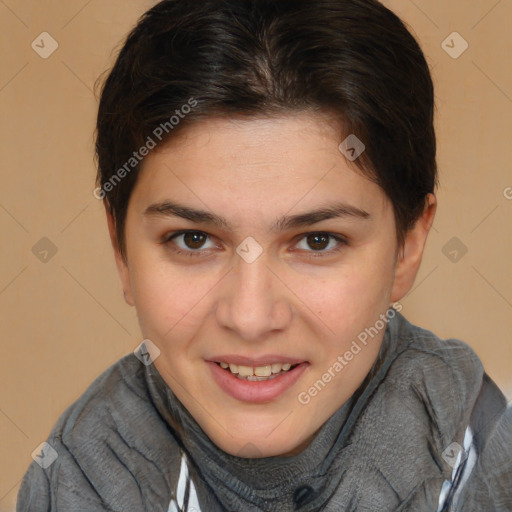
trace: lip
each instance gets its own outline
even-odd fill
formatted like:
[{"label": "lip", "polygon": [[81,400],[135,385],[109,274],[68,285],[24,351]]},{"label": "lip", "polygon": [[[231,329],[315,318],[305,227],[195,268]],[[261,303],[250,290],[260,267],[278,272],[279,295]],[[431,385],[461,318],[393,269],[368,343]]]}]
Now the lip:
[{"label": "lip", "polygon": [[[216,362],[210,361],[206,361],[218,386],[226,393],[232,397],[240,401],[258,404],[269,402],[275,399],[287,391],[293,386],[308,367],[309,363],[300,360],[292,364],[298,364],[295,368],[290,370],[272,379],[264,381],[248,381],[240,379],[234,375],[228,370],[222,369]],[[247,366],[253,366],[254,360],[247,359],[242,357],[241,357],[223,360],[237,364],[243,364],[248,361],[253,361]],[[278,362],[278,358],[264,360]],[[290,360],[283,359],[283,362],[289,362]],[[234,359],[241,362],[235,363]],[[263,365],[260,361],[258,365]]]},{"label": "lip", "polygon": [[304,360],[291,357],[277,355],[267,354],[254,358],[231,354],[226,354],[209,358],[208,362],[219,362],[232,363],[238,365],[252,366],[252,367],[268,365],[274,363],[280,363],[282,364],[289,363],[293,365],[305,362]]}]

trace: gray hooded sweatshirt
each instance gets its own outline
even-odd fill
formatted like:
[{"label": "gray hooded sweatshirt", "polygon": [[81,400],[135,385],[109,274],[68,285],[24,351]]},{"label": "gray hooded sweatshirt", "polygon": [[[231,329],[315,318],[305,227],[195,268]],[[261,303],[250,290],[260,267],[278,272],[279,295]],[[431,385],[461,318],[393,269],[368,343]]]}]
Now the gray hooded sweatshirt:
[{"label": "gray hooded sweatshirt", "polygon": [[229,512],[348,511],[483,512],[512,511],[512,408],[508,408],[503,394],[486,374],[477,356],[463,341],[440,339],[430,332],[412,325],[397,312],[387,325],[380,352],[367,377],[350,399],[323,425],[307,448],[292,457],[242,458],[227,454],[211,441],[161,377],[154,364],[145,365],[131,352],[100,375],[77,401],[67,408],[55,425],[41,451],[28,468],[18,493],[17,512],[82,512],[105,511],[128,512]]}]

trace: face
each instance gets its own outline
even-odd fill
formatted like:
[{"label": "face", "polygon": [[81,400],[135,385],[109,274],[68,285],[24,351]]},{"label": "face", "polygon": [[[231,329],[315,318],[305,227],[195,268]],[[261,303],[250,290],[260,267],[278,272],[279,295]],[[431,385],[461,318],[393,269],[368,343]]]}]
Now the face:
[{"label": "face", "polygon": [[[341,130],[321,115],[301,114],[274,119],[252,118],[248,120],[210,119],[187,128],[179,137],[147,156],[129,202],[126,223],[126,262],[115,252],[127,302],[136,308],[143,336],[151,340],[162,351],[153,363],[165,381],[215,444],[234,456],[258,456],[293,455],[307,446],[318,429],[345,403],[365,378],[377,356],[385,329],[363,342],[361,335],[367,328],[380,326],[390,303],[399,300],[412,285],[435,206],[432,199],[417,227],[408,234],[403,251],[398,249],[392,204],[380,188],[357,172],[339,150]],[[116,249],[113,221],[109,218],[110,233]]]}]

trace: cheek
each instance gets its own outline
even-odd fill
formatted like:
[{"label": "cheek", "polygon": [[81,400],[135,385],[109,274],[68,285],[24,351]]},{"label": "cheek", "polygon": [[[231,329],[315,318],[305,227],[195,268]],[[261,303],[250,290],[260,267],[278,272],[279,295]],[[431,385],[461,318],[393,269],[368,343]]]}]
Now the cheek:
[{"label": "cheek", "polygon": [[328,279],[305,281],[296,281],[294,289],[300,290],[299,297],[309,311],[314,313],[311,320],[317,324],[316,331],[319,327],[327,334],[323,339],[331,345],[339,348],[340,343],[348,343],[367,327],[374,324],[379,315],[385,311],[389,305],[393,276],[393,263],[389,258],[385,259],[372,256],[367,258],[363,256],[358,259],[358,263],[348,264],[332,274]]},{"label": "cheek", "polygon": [[196,281],[178,268],[173,269],[167,264],[146,260],[141,257],[134,259],[130,273],[131,277],[132,290],[138,317],[144,336],[161,340],[167,336],[179,337],[179,332],[192,320],[194,310],[201,307],[199,303],[201,291]]},{"label": "cheek", "polygon": [[146,259],[141,256],[133,261],[131,272],[132,290],[139,323],[143,336],[152,340],[163,350],[175,357],[193,356],[202,345],[194,342],[200,337],[200,332],[205,323],[212,320],[212,309],[221,288],[219,284],[223,273],[216,272],[213,268],[200,271],[196,268],[187,268],[183,266],[173,265],[166,261],[159,260],[150,254]]}]

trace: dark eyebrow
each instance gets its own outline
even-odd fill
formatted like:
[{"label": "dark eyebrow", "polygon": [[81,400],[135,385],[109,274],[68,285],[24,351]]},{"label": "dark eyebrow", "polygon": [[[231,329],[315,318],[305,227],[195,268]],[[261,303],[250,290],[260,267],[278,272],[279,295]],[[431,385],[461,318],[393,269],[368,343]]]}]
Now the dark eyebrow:
[{"label": "dark eyebrow", "polygon": [[[367,212],[356,207],[343,203],[337,203],[308,212],[289,216],[284,216],[276,221],[271,227],[271,231],[275,232],[284,231],[288,229],[304,227],[326,220],[336,218],[350,217],[361,219],[370,219],[371,215]],[[163,201],[149,206],[144,212],[144,216],[154,216],[179,217],[193,222],[213,225],[226,230],[233,230],[232,225],[223,217],[207,211],[195,209],[170,201]]]}]

